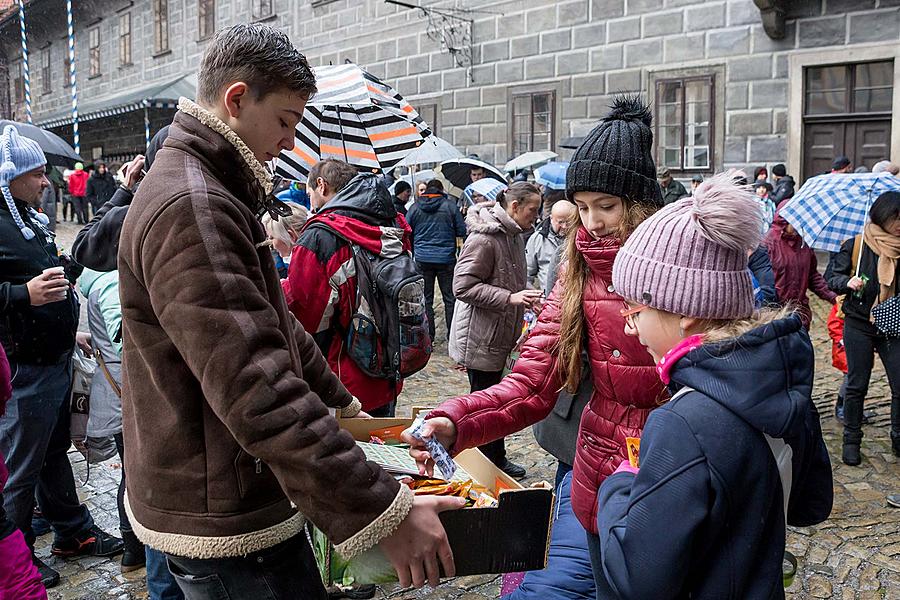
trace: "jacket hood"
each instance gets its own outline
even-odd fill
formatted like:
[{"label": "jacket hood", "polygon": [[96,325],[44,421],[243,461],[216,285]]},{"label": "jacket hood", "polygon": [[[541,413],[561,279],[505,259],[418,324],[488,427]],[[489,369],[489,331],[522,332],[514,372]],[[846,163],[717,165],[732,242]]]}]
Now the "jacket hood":
[{"label": "jacket hood", "polygon": [[523,232],[522,228],[512,219],[501,205],[492,201],[475,204],[467,211],[466,223],[469,233],[498,234],[515,235]]},{"label": "jacket hood", "polygon": [[387,187],[373,174],[360,174],[355,177],[317,213],[309,219],[304,227],[323,226],[335,232],[338,236],[371,252],[387,257],[396,256],[404,250],[409,250],[411,230],[405,220],[394,208],[393,199]]},{"label": "jacket hood", "polygon": [[677,362],[671,373],[673,384],[677,387],[688,386],[706,395],[736,414],[757,430],[776,438],[790,437],[802,433],[812,390],[814,355],[809,336],[803,328],[800,318],[795,315],[756,328],[733,340],[714,344],[706,344],[690,352]]},{"label": "jacket hood", "polygon": [[356,176],[352,179],[320,210],[319,214],[335,212],[358,219],[373,225],[393,223],[397,216],[392,197],[388,189],[374,174],[364,173]]},{"label": "jacket hood", "polygon": [[[801,248],[804,242],[801,237],[796,231],[792,234],[787,231],[788,222],[782,217],[781,212],[790,200],[784,200],[778,205],[771,228],[767,235],[770,242],[766,247],[772,247],[778,245],[786,245],[793,249]],[[778,260],[777,256],[772,260]]]},{"label": "jacket hood", "polygon": [[118,271],[100,272],[85,268],[78,280],[79,289],[84,297],[87,298],[97,289],[101,289],[109,285],[118,283]]},{"label": "jacket hood", "polygon": [[103,273],[91,270],[92,269],[85,268],[78,280],[78,287],[82,294],[85,298],[89,297],[92,289],[96,282],[103,274]]},{"label": "jacket hood", "polygon": [[421,210],[427,213],[431,214],[435,213],[439,210],[447,196],[443,194],[426,194],[418,198],[417,202]]}]

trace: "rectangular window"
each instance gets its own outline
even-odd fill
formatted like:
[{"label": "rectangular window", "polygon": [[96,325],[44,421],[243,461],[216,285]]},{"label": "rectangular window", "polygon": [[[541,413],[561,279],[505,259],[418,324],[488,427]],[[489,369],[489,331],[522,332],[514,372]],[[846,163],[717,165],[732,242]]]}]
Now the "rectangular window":
[{"label": "rectangular window", "polygon": [[438,131],[438,107],[436,103],[421,103],[416,106],[417,111],[421,117],[429,127],[433,134],[437,135]]},{"label": "rectangular window", "polygon": [[656,84],[656,116],[657,163],[678,171],[709,170],[713,164],[712,148],[714,115],[714,75],[685,78],[659,80]]},{"label": "rectangular window", "polygon": [[154,33],[155,53],[159,54],[169,50],[168,8],[167,4],[168,0],[153,0]]},{"label": "rectangular window", "polygon": [[42,93],[45,94],[51,93],[51,50],[49,46],[41,51],[41,69],[42,89]]},{"label": "rectangular window", "polygon": [[89,61],[90,59],[89,74],[90,77],[96,77],[101,74],[100,67],[100,32],[99,27],[94,27],[89,32]]},{"label": "rectangular window", "polygon": [[272,16],[273,12],[273,0],[251,0],[251,8],[252,18],[256,20]]},{"label": "rectangular window", "polygon": [[14,97],[17,103],[23,103],[25,99],[24,65],[22,61],[20,61],[15,64],[14,70],[13,87]]},{"label": "rectangular window", "polygon": [[132,64],[132,44],[131,17],[131,13],[125,13],[120,15],[119,20],[119,55],[120,65],[124,66]]},{"label": "rectangular window", "polygon": [[199,24],[199,35],[198,39],[202,40],[212,36],[215,31],[215,0],[200,0],[198,6]]},{"label": "rectangular window", "polygon": [[556,90],[543,90],[541,91],[532,91],[516,92],[511,95],[511,112],[510,117],[511,125],[511,156],[516,156],[529,151],[553,150],[555,135],[556,105]]},{"label": "rectangular window", "polygon": [[805,109],[805,116],[826,116],[856,114],[890,113],[892,105],[893,77],[893,64],[891,60],[866,63],[812,67],[806,68]]}]

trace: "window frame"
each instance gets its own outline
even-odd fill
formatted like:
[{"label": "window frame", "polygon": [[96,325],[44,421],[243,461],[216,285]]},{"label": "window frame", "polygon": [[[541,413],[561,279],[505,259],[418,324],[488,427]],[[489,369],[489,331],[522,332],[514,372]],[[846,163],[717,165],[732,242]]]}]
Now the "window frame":
[{"label": "window frame", "polygon": [[[250,0],[251,10],[251,18],[255,21],[267,19],[273,17],[275,14],[274,0]],[[264,3],[268,8],[267,12],[263,12],[261,9]],[[314,3],[313,7],[315,7]]]},{"label": "window frame", "polygon": [[[439,99],[435,98],[436,99],[427,99],[423,101],[417,101],[413,100],[412,103],[419,115],[428,125],[433,135],[438,135],[439,129],[441,104]],[[428,107],[433,108],[434,116],[433,121],[430,121],[422,116],[422,109]]]},{"label": "window frame", "polygon": [[[656,116],[654,120],[655,154],[656,164],[661,166],[666,165],[672,172],[687,174],[708,173],[715,170],[716,161],[716,73],[677,76],[664,76],[654,80],[654,112]],[[686,155],[688,134],[686,89],[688,83],[697,82],[708,82],[709,95],[708,136],[708,160],[706,166],[686,166]],[[660,107],[663,87],[677,82],[682,90],[682,95],[678,127],[681,133],[679,148],[679,166],[675,167],[668,165],[664,162],[661,129],[664,125],[671,128],[670,124],[662,122]]]},{"label": "window frame", "polygon": [[561,82],[553,82],[549,83],[507,87],[507,122],[508,126],[507,149],[508,156],[512,158],[521,154],[516,147],[517,137],[515,105],[516,98],[529,97],[530,109],[530,135],[528,147],[524,152],[534,151],[534,121],[535,117],[534,106],[534,97],[538,95],[549,94],[550,119],[549,146],[546,150],[557,151],[559,133],[562,129],[562,120],[561,101],[563,96]]},{"label": "window frame", "polygon": [[[197,6],[198,8],[198,41],[206,40],[212,37],[216,30],[216,0],[198,0]],[[208,25],[210,30],[206,30]],[[207,14],[205,11],[209,11]]]},{"label": "window frame", "polygon": [[[892,110],[855,112],[855,92],[859,90],[892,89],[892,94],[897,82],[895,78],[889,86],[857,86],[857,68],[863,65],[883,63],[891,66],[892,73],[895,68],[895,60],[891,58],[881,59],[811,65],[804,66],[802,70],[802,79],[803,91],[801,101],[801,118],[803,123],[809,123],[847,120],[849,118],[856,120],[864,120],[868,119],[879,120],[891,117]],[[843,89],[845,93],[843,112],[819,113],[809,113],[809,97],[811,93],[821,92],[823,90],[810,91],[809,73],[814,69],[834,68],[832,67],[841,67],[845,70],[847,85]],[[824,91],[835,91],[830,89]]]},{"label": "window frame", "polygon": [[169,28],[168,0],[153,0],[152,7],[154,39],[154,56],[158,56],[167,53],[171,51],[170,43]]},{"label": "window frame", "polygon": [[96,78],[102,76],[101,67],[101,44],[100,29],[99,25],[89,29],[88,34],[89,62],[89,78]]},{"label": "window frame", "polygon": [[51,46],[47,45],[45,48],[41,49],[41,68],[42,90],[42,94],[44,95],[52,93],[52,63]]},{"label": "window frame", "polygon": [[24,67],[24,63],[21,59],[12,64],[14,64],[14,76],[11,80],[13,87],[13,97],[15,102],[19,104],[24,104],[25,100],[25,88]]},{"label": "window frame", "polygon": [[119,15],[119,37],[119,60],[120,67],[130,66],[133,65],[133,25],[131,12],[126,12]]}]

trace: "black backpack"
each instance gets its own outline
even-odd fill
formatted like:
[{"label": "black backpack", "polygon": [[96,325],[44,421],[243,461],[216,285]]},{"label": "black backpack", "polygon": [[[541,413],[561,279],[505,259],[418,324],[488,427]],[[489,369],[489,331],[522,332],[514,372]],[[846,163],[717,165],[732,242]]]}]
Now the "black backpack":
[{"label": "black backpack", "polygon": [[433,349],[425,306],[424,279],[410,253],[405,250],[392,258],[378,255],[351,243],[357,279],[357,292],[355,306],[346,338],[348,354],[364,373],[372,377],[398,382],[426,367]]}]

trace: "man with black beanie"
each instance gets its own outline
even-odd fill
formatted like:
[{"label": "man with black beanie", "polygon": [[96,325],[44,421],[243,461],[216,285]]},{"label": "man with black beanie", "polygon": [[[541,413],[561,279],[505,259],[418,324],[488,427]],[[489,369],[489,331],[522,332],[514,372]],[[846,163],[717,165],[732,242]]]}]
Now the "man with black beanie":
[{"label": "man with black beanie", "polygon": [[784,164],[776,164],[772,169],[772,173],[774,181],[774,191],[769,195],[777,207],[782,201],[793,197],[795,190],[795,182],[792,176],[786,175],[786,168]]}]

